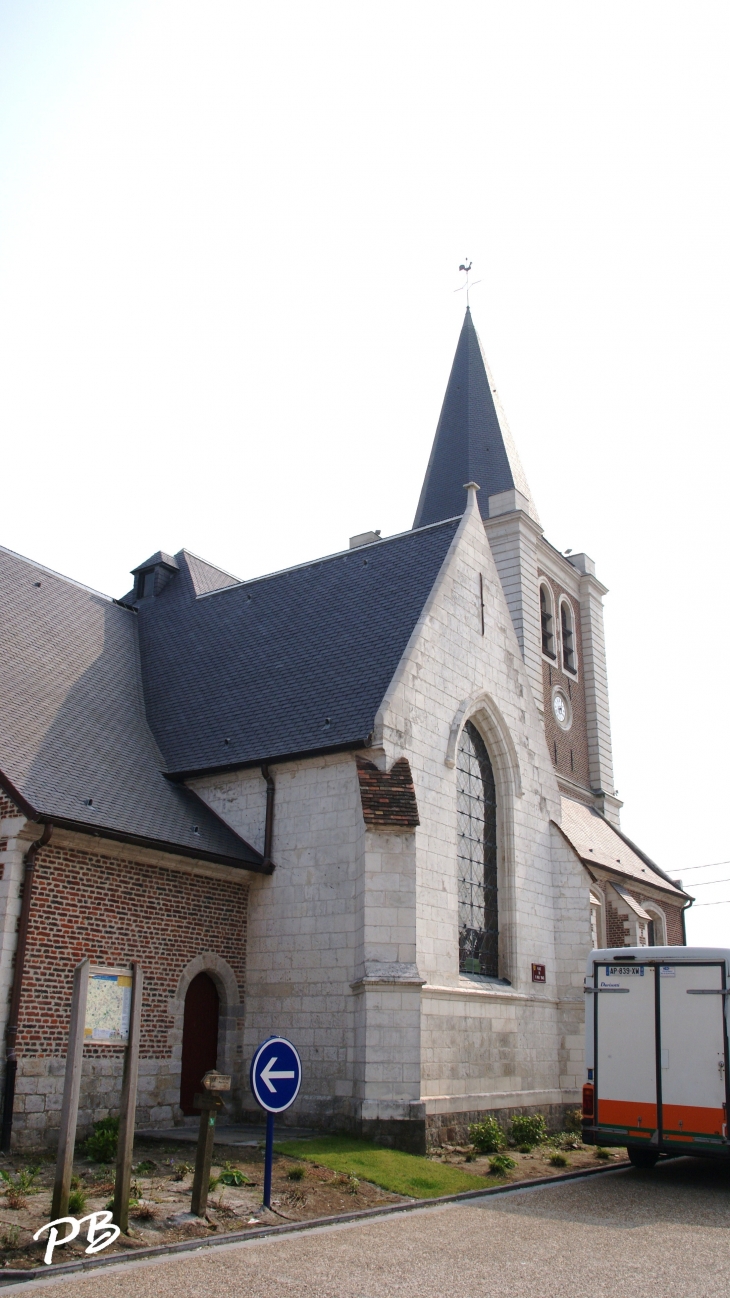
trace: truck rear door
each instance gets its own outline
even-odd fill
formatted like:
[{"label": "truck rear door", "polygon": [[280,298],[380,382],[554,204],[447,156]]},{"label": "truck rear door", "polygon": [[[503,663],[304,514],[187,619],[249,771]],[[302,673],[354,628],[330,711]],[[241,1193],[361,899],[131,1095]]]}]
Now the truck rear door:
[{"label": "truck rear door", "polygon": [[659,966],[659,992],[661,1035],[661,1109],[662,1141],[674,1144],[701,1148],[722,1147],[727,1133],[726,1094],[726,1053],[724,965],[679,963]]},{"label": "truck rear door", "polygon": [[596,964],[593,995],[595,1046],[594,1071],[596,1127],[614,1135],[622,1135],[633,1143],[648,1141],[657,1132],[656,1034],[655,971],[653,965],[627,964]]}]

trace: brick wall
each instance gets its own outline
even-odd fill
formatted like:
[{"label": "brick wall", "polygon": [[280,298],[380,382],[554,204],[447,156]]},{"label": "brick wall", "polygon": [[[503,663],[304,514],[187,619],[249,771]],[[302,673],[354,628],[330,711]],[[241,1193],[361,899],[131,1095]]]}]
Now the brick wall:
[{"label": "brick wall", "polygon": [[[629,943],[631,932],[631,918],[627,908],[615,904],[615,895],[596,880],[592,885],[593,890],[603,896],[606,928],[606,946],[611,947],[622,946]],[[681,907],[666,901],[659,901],[654,897],[650,897],[640,891],[628,889],[631,896],[641,907],[660,910],[665,915],[666,927],[667,945],[683,945]]]},{"label": "brick wall", "polygon": [[0,819],[11,817],[15,817],[21,814],[16,805],[4,791],[0,789]]},{"label": "brick wall", "polygon": [[[558,772],[590,789],[589,760],[585,694],[581,648],[582,640],[579,602],[563,587],[543,572],[539,571],[540,580],[546,582],[552,591],[554,604],[554,643],[557,655],[554,664],[542,659],[546,739],[551,757]],[[562,669],[562,646],[560,638],[560,616],[559,603],[562,596],[568,599],[573,612],[575,627],[574,647],[578,671],[576,677]],[[552,707],[552,690],[558,685],[570,699],[573,718],[570,730],[565,731],[557,724]]]},{"label": "brick wall", "polygon": [[632,891],[631,895],[644,907],[648,905],[661,911],[665,915],[667,945],[683,945],[681,907],[673,905],[668,902],[661,902],[637,892]]},{"label": "brick wall", "polygon": [[[229,999],[240,1004],[244,990],[248,892],[248,884],[204,877],[50,843],[38,853],[19,1021],[18,1048],[19,1065],[14,1130],[17,1144],[26,1145],[48,1138],[58,1124],[69,1021],[74,967],[86,956],[99,965],[120,965],[138,958],[144,971],[138,1125],[169,1125],[181,1116],[178,1105],[181,1040],[181,1004],[175,1001],[181,976],[190,963],[213,952],[221,966],[231,970],[238,989]],[[123,1048],[96,1044],[84,1048],[84,1078],[79,1119],[80,1133],[119,1104]]]}]

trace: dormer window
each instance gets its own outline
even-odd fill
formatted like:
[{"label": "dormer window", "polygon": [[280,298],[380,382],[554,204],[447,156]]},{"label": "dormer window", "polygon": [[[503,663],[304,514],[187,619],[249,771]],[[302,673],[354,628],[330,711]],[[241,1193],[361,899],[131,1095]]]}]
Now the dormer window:
[{"label": "dormer window", "polygon": [[574,618],[572,607],[567,600],[562,600],[560,606],[562,651],[563,668],[570,673],[576,673],[575,632]]},{"label": "dormer window", "polygon": [[554,621],[552,593],[546,583],[541,583],[540,588],[540,603],[542,651],[546,656],[554,660],[556,656],[554,645],[555,640],[554,633]]},{"label": "dormer window", "polygon": [[135,580],[134,597],[137,601],[159,595],[170,580],[179,570],[178,564],[174,557],[159,551],[133,570]]},{"label": "dormer window", "polygon": [[140,572],[138,575],[137,598],[142,599],[153,595],[155,583],[155,569]]}]

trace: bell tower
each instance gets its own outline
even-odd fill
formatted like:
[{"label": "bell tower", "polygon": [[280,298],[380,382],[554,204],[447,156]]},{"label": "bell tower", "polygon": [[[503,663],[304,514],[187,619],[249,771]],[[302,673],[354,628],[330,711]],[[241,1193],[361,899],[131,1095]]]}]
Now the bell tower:
[{"label": "bell tower", "polygon": [[462,514],[466,504],[465,482],[479,483],[479,507],[538,709],[544,720],[547,741],[560,786],[567,795],[589,801],[617,824],[620,806],[614,792],[602,604],[606,589],[595,575],[595,563],[585,554],[563,555],[545,539],[539,516],[468,306],[467,305],[415,518],[414,529]]}]

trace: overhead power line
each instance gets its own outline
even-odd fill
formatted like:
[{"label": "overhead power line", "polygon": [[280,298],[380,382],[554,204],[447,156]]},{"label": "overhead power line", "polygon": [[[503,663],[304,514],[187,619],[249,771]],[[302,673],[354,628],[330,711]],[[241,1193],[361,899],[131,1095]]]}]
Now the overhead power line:
[{"label": "overhead power line", "polygon": [[717,880],[704,881],[700,881],[691,884],[691,887],[695,888],[699,886],[709,886],[718,885],[723,883],[730,882],[730,875]]},{"label": "overhead power line", "polygon": [[730,860],[708,863],[704,865],[699,865],[691,867],[684,867],[679,873],[686,873],[692,871],[717,867],[723,865],[730,864]]}]

